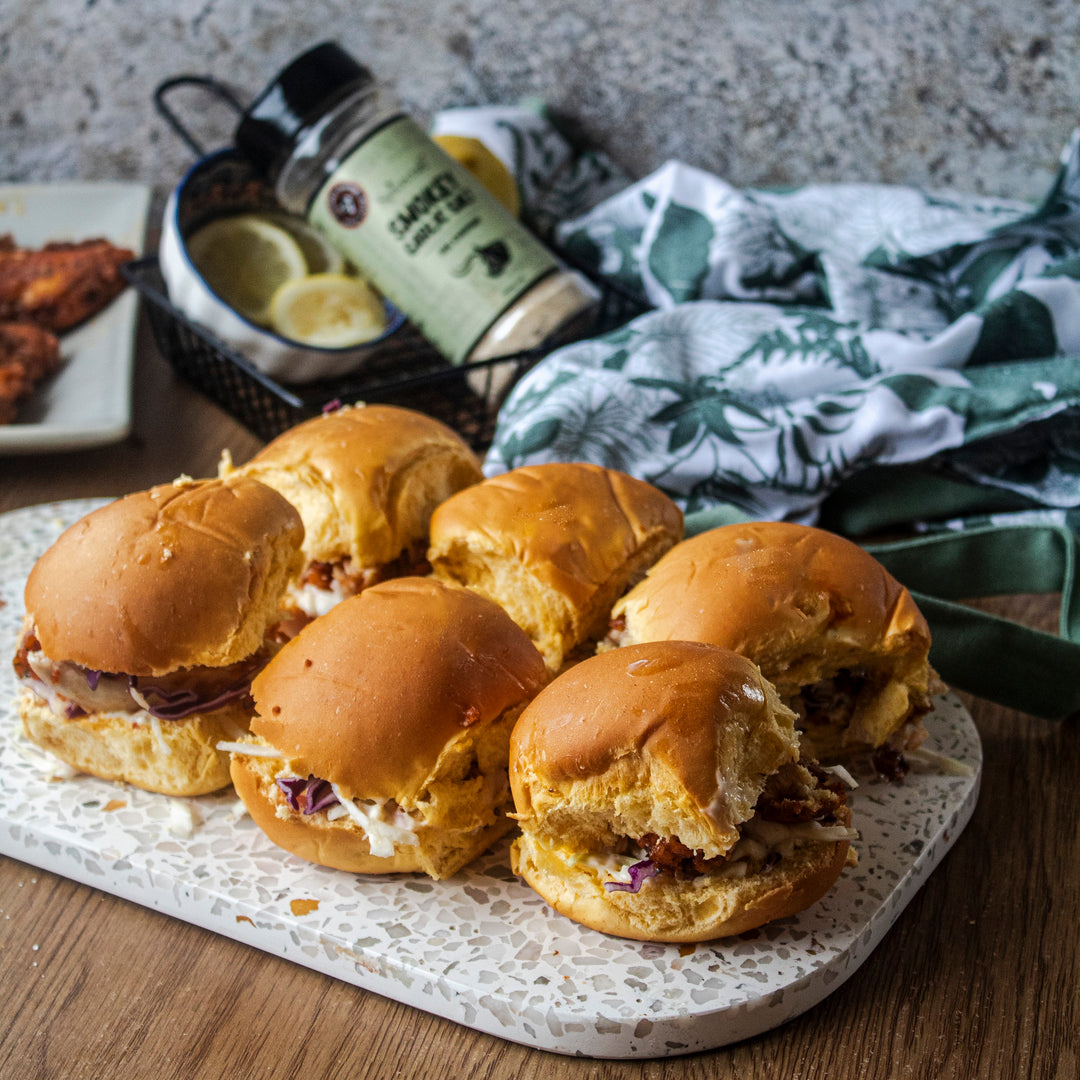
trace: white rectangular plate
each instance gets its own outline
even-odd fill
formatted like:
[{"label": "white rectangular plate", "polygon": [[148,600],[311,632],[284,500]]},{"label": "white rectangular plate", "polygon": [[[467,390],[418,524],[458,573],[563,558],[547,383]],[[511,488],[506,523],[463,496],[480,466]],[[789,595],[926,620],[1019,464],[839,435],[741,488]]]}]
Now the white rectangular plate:
[{"label": "white rectangular plate", "polygon": [[[129,287],[99,314],[60,338],[63,366],[57,375],[43,383],[20,409],[16,422],[0,427],[0,454],[60,451],[98,446],[121,440],[129,433],[131,420],[131,386],[138,295]],[[150,192],[148,185],[125,183],[0,184],[0,235],[11,233],[20,246],[38,247],[50,241],[73,241],[102,237],[139,255],[143,247]]]},{"label": "white rectangular plate", "polygon": [[[366,877],[316,867],[281,851],[266,840],[231,793],[193,799],[174,799],[81,775],[72,777],[22,737],[14,706],[16,686],[11,664],[0,660],[0,852],[190,922],[368,990],[514,1042],[558,1052],[604,1058],[655,1058],[716,1048],[778,1026],[817,1004],[858,969],[954,842],[973,812],[979,788],[981,746],[972,720],[956,697],[941,697],[928,721],[931,748],[965,765],[964,776],[919,763],[900,785],[855,772],[861,785],[851,796],[859,859],[825,898],[806,911],[736,938],[697,946],[653,945],[607,937],[557,915],[510,871],[505,842],[450,880],[436,883],[420,875]],[[79,501],[28,508],[0,516],[0,638],[12,656],[22,612],[22,587],[35,559],[65,527],[100,503]]]}]

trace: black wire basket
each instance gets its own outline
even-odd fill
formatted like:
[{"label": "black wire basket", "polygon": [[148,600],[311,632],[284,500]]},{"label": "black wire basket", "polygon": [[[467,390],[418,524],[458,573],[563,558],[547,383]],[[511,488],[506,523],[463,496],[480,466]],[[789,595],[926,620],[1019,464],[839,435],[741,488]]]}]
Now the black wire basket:
[{"label": "black wire basket", "polygon": [[[493,437],[499,407],[514,384],[550,350],[540,348],[480,362],[452,365],[408,321],[370,348],[354,373],[332,379],[285,385],[261,371],[248,358],[171,304],[156,255],[127,263],[121,271],[143,299],[156,344],[177,375],[202,392],[266,442],[288,428],[337,404],[378,403],[404,406],[437,418],[461,434],[478,452],[487,449]],[[171,93],[189,86],[239,115],[244,108],[230,90],[211,76],[181,75],[164,80],[154,91],[154,107],[200,161],[207,162],[207,151],[168,102]],[[600,285],[601,301],[591,334],[599,334],[619,327],[643,310],[638,301],[610,285]]]},{"label": "black wire basket", "polygon": [[[457,431],[476,451],[484,451],[491,444],[499,407],[517,380],[543,357],[545,350],[535,349],[495,359],[452,366],[407,322],[366,357],[357,372],[332,379],[295,385],[283,385],[259,370],[246,357],[191,320],[170,303],[155,255],[124,264],[123,275],[142,297],[157,346],[178,376],[191,384],[266,442],[288,428],[339,404],[378,403],[399,405],[433,416]],[[598,334],[619,327],[641,310],[631,298],[604,288],[594,332]]]}]

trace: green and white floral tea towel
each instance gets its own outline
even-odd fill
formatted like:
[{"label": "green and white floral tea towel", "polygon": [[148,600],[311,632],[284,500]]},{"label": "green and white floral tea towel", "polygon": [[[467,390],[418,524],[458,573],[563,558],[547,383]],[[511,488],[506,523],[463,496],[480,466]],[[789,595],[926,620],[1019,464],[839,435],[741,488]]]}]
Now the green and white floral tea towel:
[{"label": "green and white floral tea towel", "polygon": [[[813,185],[790,191],[737,190],[711,174],[674,161],[555,227],[555,240],[571,259],[637,301],[647,312],[613,333],[563,348],[542,360],[517,385],[502,408],[486,472],[553,460],[590,460],[643,477],[672,495],[689,513],[727,506],[753,517],[816,521],[825,497],[864,470],[918,463],[945,477],[1008,494],[1014,505],[1072,510],[1080,503],[1080,134],[1063,153],[1058,179],[1041,205],[872,184]],[[585,182],[563,190],[583,201],[617,176],[590,159]],[[526,204],[543,186],[542,169],[540,184],[522,186]]]}]

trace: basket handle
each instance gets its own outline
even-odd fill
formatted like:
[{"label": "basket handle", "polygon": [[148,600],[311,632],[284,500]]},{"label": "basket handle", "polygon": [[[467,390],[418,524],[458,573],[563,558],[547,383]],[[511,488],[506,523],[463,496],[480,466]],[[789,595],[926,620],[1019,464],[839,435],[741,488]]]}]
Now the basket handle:
[{"label": "basket handle", "polygon": [[180,86],[194,85],[209,91],[230,106],[238,115],[243,113],[244,108],[228,88],[212,77],[193,75],[180,75],[165,80],[158,85],[153,93],[153,99],[156,110],[175,132],[193,152],[198,159],[206,156],[206,151],[196,138],[192,135],[167,102],[166,97],[172,90]]}]

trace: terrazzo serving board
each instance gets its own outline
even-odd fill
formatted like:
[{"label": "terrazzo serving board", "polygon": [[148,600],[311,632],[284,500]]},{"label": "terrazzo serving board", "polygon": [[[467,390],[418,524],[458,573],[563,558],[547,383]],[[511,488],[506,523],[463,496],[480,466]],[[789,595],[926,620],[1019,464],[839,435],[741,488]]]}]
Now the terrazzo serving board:
[{"label": "terrazzo serving board", "polygon": [[[14,708],[16,687],[12,666],[0,656],[0,852],[184,920],[360,987],[501,1038],[551,1051],[600,1058],[657,1058],[719,1047],[776,1027],[817,1004],[858,969],[955,841],[975,809],[981,768],[981,746],[972,720],[958,699],[946,694],[928,719],[929,748],[965,765],[963,773],[919,761],[902,784],[889,784],[855,770],[859,786],[851,796],[859,859],[824,899],[804,912],[737,938],[697,946],[657,945],[615,939],[578,926],[554,912],[510,871],[506,841],[449,881],[435,882],[419,875],[365,877],[312,866],[267,842],[232,793],[179,800],[73,773],[23,738]],[[34,560],[65,528],[100,502],[81,500],[28,508],[0,516],[0,641],[11,656],[22,615],[22,588]]]}]

